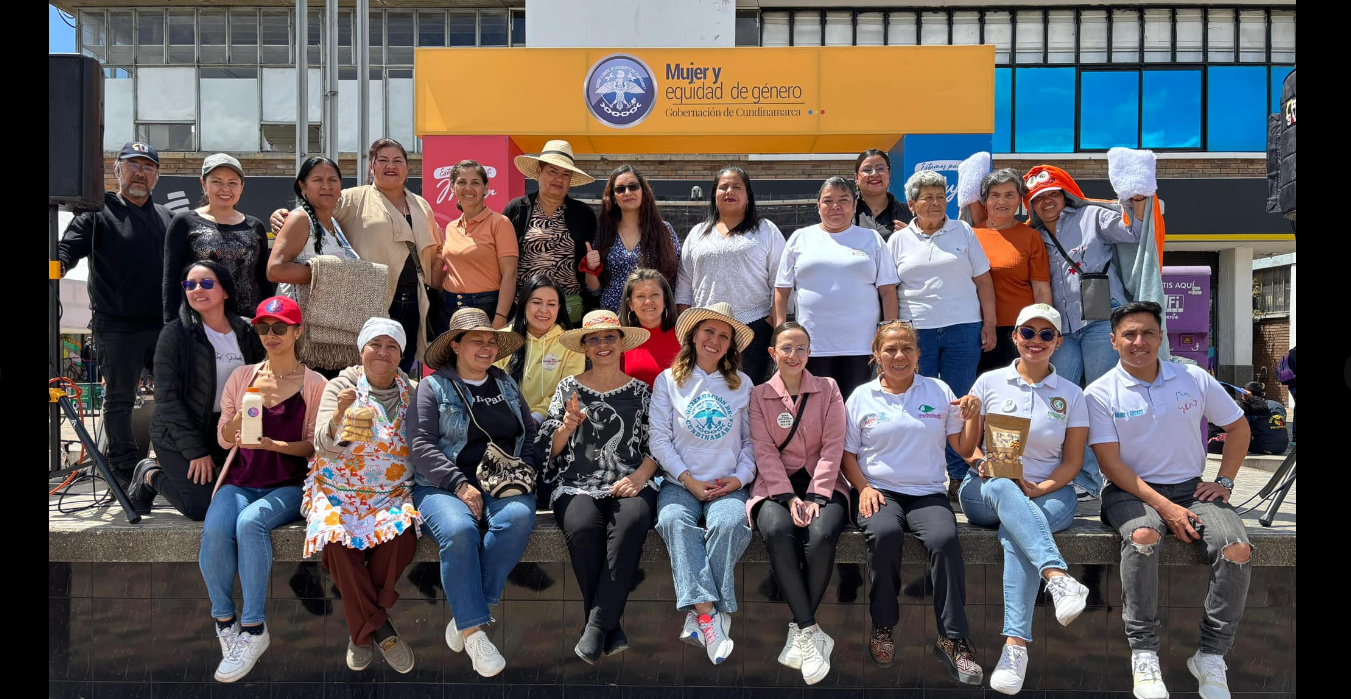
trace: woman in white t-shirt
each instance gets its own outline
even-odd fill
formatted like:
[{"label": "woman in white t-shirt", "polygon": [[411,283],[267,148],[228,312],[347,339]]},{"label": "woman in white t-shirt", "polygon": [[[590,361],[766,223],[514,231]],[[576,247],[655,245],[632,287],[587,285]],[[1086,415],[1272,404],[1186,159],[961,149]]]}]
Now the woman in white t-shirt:
[{"label": "woman in white t-shirt", "polygon": [[806,369],[816,376],[834,378],[844,396],[870,379],[869,348],[877,323],[897,318],[896,269],[885,243],[875,230],[853,224],[856,199],[851,182],[842,177],[831,177],[824,182],[817,196],[821,223],[794,231],[785,247],[777,275],[772,324],[776,327],[786,320],[789,293],[797,292],[796,320],[815,338]]},{"label": "woman in white t-shirt", "polygon": [[997,666],[991,677],[991,688],[1007,695],[1020,692],[1027,667],[1035,601],[1043,577],[1060,625],[1068,625],[1084,610],[1088,589],[1066,573],[1067,567],[1051,534],[1066,528],[1073,522],[1077,500],[1071,482],[1081,468],[1090,419],[1081,388],[1057,375],[1049,360],[1062,341],[1060,314],[1048,304],[1034,304],[1021,309],[1012,335],[1019,357],[1011,365],[980,375],[970,391],[980,401],[983,415],[1001,415],[1031,419],[1022,454],[1022,479],[992,478],[979,451],[959,490],[959,501],[971,524],[996,529],[1005,552],[1003,583],[1005,607],[1003,633],[1007,639]]},{"label": "woman in white t-shirt", "polygon": [[980,401],[972,395],[958,399],[944,382],[915,373],[920,355],[917,334],[909,324],[897,320],[879,326],[870,345],[879,377],[857,388],[846,401],[846,435],[841,469],[857,493],[855,501],[856,524],[865,534],[870,582],[870,652],[877,665],[888,668],[894,661],[893,629],[900,617],[898,600],[904,531],[910,530],[929,551],[929,573],[934,585],[934,611],[939,633],[934,653],[955,679],[967,684],[981,684],[982,672],[971,651],[966,613],[964,566],[952,507],[944,492],[944,448],[950,446],[960,454],[971,455],[980,432]]},{"label": "woman in white t-shirt", "polygon": [[228,452],[219,445],[215,432],[221,410],[221,396],[227,380],[235,368],[262,361],[265,354],[259,338],[235,308],[235,284],[226,266],[209,259],[190,264],[180,277],[184,302],[179,307],[177,317],[163,327],[154,354],[155,409],[149,428],[156,458],[143,460],[136,467],[128,494],[136,511],[149,514],[155,495],[163,495],[172,507],[195,522],[203,519],[210,503],[213,486]]}]

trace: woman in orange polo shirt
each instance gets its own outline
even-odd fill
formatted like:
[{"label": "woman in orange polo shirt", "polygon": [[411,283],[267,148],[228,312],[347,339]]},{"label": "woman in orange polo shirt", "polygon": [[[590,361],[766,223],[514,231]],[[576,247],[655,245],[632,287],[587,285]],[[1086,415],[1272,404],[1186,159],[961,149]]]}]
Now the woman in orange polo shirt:
[{"label": "woman in orange polo shirt", "polygon": [[451,179],[457,208],[463,212],[462,216],[447,226],[445,240],[440,255],[442,263],[431,275],[433,285],[441,290],[444,298],[444,313],[437,327],[437,335],[445,330],[451,315],[463,308],[471,307],[481,309],[492,318],[493,327],[500,329],[510,321],[509,313],[515,294],[519,252],[515,232],[509,219],[487,207],[483,202],[488,180],[486,169],[474,160],[462,160],[452,168]]},{"label": "woman in orange polo shirt", "polygon": [[1021,175],[1010,167],[987,173],[980,183],[980,205],[972,205],[972,214],[978,225],[974,230],[990,265],[995,294],[997,345],[991,350],[983,352],[976,371],[982,373],[1008,365],[1017,357],[1017,349],[1011,340],[1017,315],[1022,308],[1037,303],[1051,304],[1051,293],[1048,256],[1040,235],[1024,223],[1014,218],[1025,195],[1025,186]]}]

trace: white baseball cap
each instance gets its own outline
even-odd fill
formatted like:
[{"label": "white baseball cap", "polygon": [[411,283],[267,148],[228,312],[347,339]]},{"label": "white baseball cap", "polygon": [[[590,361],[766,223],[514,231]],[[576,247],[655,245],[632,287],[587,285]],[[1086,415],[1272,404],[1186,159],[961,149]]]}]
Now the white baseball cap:
[{"label": "white baseball cap", "polygon": [[1025,307],[1021,310],[1015,323],[1016,326],[1021,326],[1033,318],[1042,318],[1051,323],[1057,332],[1062,332],[1062,321],[1060,313],[1052,306],[1042,303],[1037,303]]}]

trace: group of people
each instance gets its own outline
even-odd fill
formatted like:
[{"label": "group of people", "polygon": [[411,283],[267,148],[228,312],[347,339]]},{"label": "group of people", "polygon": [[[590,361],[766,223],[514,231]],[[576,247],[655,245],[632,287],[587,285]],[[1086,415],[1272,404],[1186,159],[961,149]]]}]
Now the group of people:
[{"label": "group of people", "polygon": [[[757,212],[751,177],[737,166],[716,173],[707,218],[682,240],[660,217],[649,182],[631,165],[615,169],[605,185],[599,218],[567,190],[590,179],[561,140],[515,162],[540,188],[497,213],[484,206],[487,172],[473,160],[455,165],[451,181],[461,216],[441,230],[427,202],[406,188],[407,155],[397,142],[382,138],[371,147],[369,184],[343,191],[337,162],[307,159],[295,179],[298,208],[271,215],[278,237],[269,252],[262,222],[234,211],[245,179],[238,162],[223,153],[205,159],[202,207],[174,216],[148,199],[159,169],[153,147],[128,143],[114,167],[120,185],[101,212],[76,217],[61,244],[62,268],[88,255],[96,344],[108,385],[109,458],[138,510],[149,512],[156,495],[204,526],[200,558],[223,656],[215,678],[226,683],[245,677],[270,643],[264,612],[273,527],[306,520],[305,556],[318,552],[340,591],[349,629],[346,664],[364,670],[378,652],[398,673],[412,670],[415,655],[387,618],[423,530],[436,540],[451,619],[444,638],[487,678],[507,663],[485,632],[509,574],[524,554],[539,506],[551,508],[567,542],[584,609],[574,652],[589,664],[628,648],[621,618],[648,530],[654,526],[669,550],[683,641],[704,649],[715,665],[731,656],[736,565],[758,527],[792,617],[779,661],[813,684],[827,676],[835,640],[814,618],[832,574],[837,539],[850,521],[865,534],[870,585],[869,654],[883,668],[894,663],[904,533],[913,533],[928,551],[937,633],[932,652],[960,683],[982,684],[965,612],[965,577],[953,503],[976,525],[996,529],[1005,551],[1005,644],[989,686],[1017,694],[1026,671],[1034,604],[1043,582],[1061,624],[1070,624],[1086,606],[1087,589],[1072,578],[1052,535],[1073,522],[1078,489],[1102,499],[1102,520],[1122,534],[1123,608],[1138,698],[1166,697],[1156,639],[1158,560],[1165,527],[1183,542],[1203,540],[1213,566],[1198,652],[1186,661],[1205,698],[1227,697],[1224,660],[1243,610],[1252,557],[1243,524],[1227,501],[1250,436],[1242,411],[1204,370],[1160,360],[1164,323],[1158,303],[1131,299],[1112,261],[1117,244],[1141,243],[1150,196],[1136,194],[1114,208],[1089,205],[1065,172],[1047,167],[984,174],[970,224],[947,217],[946,179],[926,170],[907,179],[904,206],[890,192],[890,156],[874,149],[858,156],[855,178],[829,177],[817,195],[820,223],[785,235]],[[372,292],[388,313],[361,323],[353,366],[308,366],[299,351],[311,324],[302,307],[320,257],[381,263],[390,277]],[[150,363],[156,376],[155,457],[135,465],[125,378]],[[993,476],[984,425],[992,414],[1027,419],[1021,479]],[[1111,317],[1100,317],[1081,294],[1080,273],[1104,268],[1111,283]],[[1227,432],[1218,480],[1202,483],[1206,447],[1202,416]],[[245,437],[243,413],[262,420],[262,438]],[[135,271],[163,260],[152,290]],[[1022,203],[1034,214],[1032,227],[1013,218]],[[236,573],[243,588],[243,610],[231,599]]]}]

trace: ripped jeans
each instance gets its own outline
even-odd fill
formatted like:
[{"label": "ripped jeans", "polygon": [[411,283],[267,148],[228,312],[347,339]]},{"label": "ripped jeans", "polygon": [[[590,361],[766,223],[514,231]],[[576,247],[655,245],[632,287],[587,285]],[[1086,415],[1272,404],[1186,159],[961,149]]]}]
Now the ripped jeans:
[{"label": "ripped jeans", "polygon": [[[1243,521],[1231,505],[1218,500],[1207,502],[1198,501],[1193,494],[1201,479],[1197,478],[1177,484],[1147,484],[1162,496],[1194,513],[1205,525],[1199,530],[1212,569],[1201,622],[1200,652],[1223,656],[1231,648],[1243,613],[1251,576],[1251,550],[1242,564],[1231,562],[1222,551],[1231,544],[1250,544]],[[1122,615],[1129,644],[1133,650],[1159,651],[1157,634],[1158,578],[1164,535],[1170,532],[1156,510],[1112,483],[1102,491],[1101,520],[1121,534],[1121,575],[1123,595]],[[1157,544],[1137,544],[1132,539],[1133,533],[1142,528],[1160,533]]]}]

